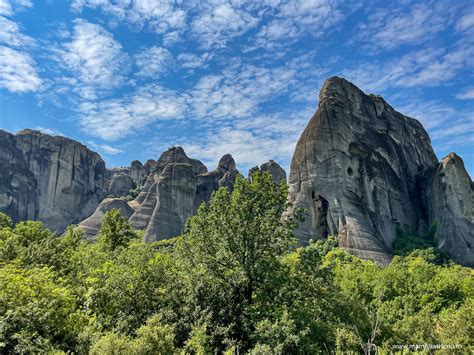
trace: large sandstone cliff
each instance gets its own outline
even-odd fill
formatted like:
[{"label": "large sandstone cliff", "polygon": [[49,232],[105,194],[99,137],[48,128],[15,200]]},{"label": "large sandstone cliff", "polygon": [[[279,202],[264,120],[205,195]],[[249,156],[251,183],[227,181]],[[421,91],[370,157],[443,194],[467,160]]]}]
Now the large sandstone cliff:
[{"label": "large sandstone cliff", "polygon": [[14,135],[4,131],[0,131],[0,210],[12,216],[15,221],[27,219],[40,220],[49,228],[62,232],[69,224],[78,222],[90,215],[105,196],[105,189],[106,175],[105,164],[99,155],[76,141],[60,136],[50,136],[34,130],[23,130]]},{"label": "large sandstone cliff", "polygon": [[[321,89],[318,108],[299,139],[292,161],[289,180],[290,200],[295,207],[307,208],[307,218],[297,232],[301,242],[306,243],[310,239],[321,239],[333,234],[338,237],[339,245],[358,256],[376,261],[383,264],[390,260],[393,242],[397,236],[397,229],[407,232],[422,232],[433,223],[439,223],[438,233],[441,237],[440,247],[457,261],[473,260],[470,246],[461,252],[460,245],[473,245],[472,210],[466,215],[464,211],[472,205],[472,184],[463,166],[457,165],[458,171],[450,173],[449,185],[453,191],[449,196],[439,194],[442,189],[440,179],[433,173],[447,170],[443,164],[439,166],[427,133],[418,121],[397,112],[379,96],[367,95],[351,83],[341,78],[334,77],[327,80]],[[449,243],[456,243],[455,252]],[[464,205],[462,214],[458,205]]]}]

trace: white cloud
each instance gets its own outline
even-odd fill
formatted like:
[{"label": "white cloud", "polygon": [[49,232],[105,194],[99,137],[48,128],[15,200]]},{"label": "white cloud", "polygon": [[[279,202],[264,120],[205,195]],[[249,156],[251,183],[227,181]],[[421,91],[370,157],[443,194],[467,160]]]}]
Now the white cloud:
[{"label": "white cloud", "polygon": [[125,151],[121,149],[116,147],[111,146],[107,144],[101,143],[97,143],[94,141],[88,141],[87,144],[89,144],[94,150],[98,150],[100,152],[112,155],[116,155],[116,154],[124,152]]},{"label": "white cloud", "polygon": [[417,44],[428,40],[441,31],[444,30],[449,23],[449,7],[444,3],[440,1],[437,3],[422,3],[414,4],[407,9],[406,4],[399,6],[394,3],[390,6],[381,10],[377,10],[370,15],[365,24],[361,25],[360,30],[359,38],[367,43],[371,43],[374,47],[378,48],[382,47],[388,49],[394,48],[406,44]]},{"label": "white cloud", "polygon": [[63,49],[59,51],[63,66],[71,72],[75,88],[80,95],[86,99],[95,99],[101,90],[109,90],[121,86],[125,80],[125,75],[128,70],[128,56],[123,53],[121,44],[117,42],[109,32],[105,30],[102,26],[90,23],[83,20],[76,20],[72,37],[70,42],[64,44]]},{"label": "white cloud", "polygon": [[192,69],[203,68],[207,67],[207,63],[206,65],[207,60],[211,59],[212,55],[209,53],[205,53],[199,56],[195,54],[191,53],[180,53],[177,58],[179,62],[181,67],[185,69]]},{"label": "white cloud", "polygon": [[384,90],[388,88],[400,87],[433,86],[446,83],[453,79],[458,72],[473,66],[472,58],[474,54],[474,46],[464,45],[458,46],[456,45],[449,49],[435,48],[430,48],[417,51],[408,52],[399,58],[380,62],[375,60],[358,64],[356,67],[344,70],[342,72],[344,76],[366,90]]},{"label": "white cloud", "polygon": [[158,120],[162,120],[181,119],[186,108],[185,98],[175,92],[157,85],[148,85],[141,88],[136,92],[119,99],[112,99],[95,102],[86,102],[79,106],[80,118],[80,122],[83,129],[87,134],[107,140],[115,140],[138,131],[147,125]]},{"label": "white cloud", "polygon": [[468,88],[462,92],[457,95],[456,96],[457,99],[462,100],[474,100],[474,87],[470,87],[472,88]]},{"label": "white cloud", "polygon": [[127,1],[91,0],[74,0],[71,7],[77,11],[81,11],[83,7],[88,7],[94,9],[100,9],[106,13],[120,20],[128,23],[132,26],[140,29],[146,25],[152,30],[161,33],[171,32],[176,30],[180,30],[186,27],[186,13],[180,7],[178,2],[146,0]]},{"label": "white cloud", "polygon": [[161,75],[167,72],[174,67],[174,58],[172,54],[165,48],[153,46],[142,51],[135,55],[135,63],[139,70],[136,75],[142,77],[147,77],[157,79]]},{"label": "white cloud", "polygon": [[35,68],[35,63],[28,53],[0,45],[0,86],[12,92],[22,92],[35,91],[40,88],[42,83]]},{"label": "white cloud", "polygon": [[0,0],[0,15],[12,16],[15,11],[16,11],[31,7],[33,6],[32,2],[29,0]]},{"label": "white cloud", "polygon": [[21,33],[20,29],[17,23],[11,20],[6,18],[7,17],[0,16],[0,42],[10,47],[21,47],[33,45],[34,41],[32,38]]},{"label": "white cloud", "polygon": [[33,6],[30,1],[23,0],[19,0],[11,2],[0,0],[0,86],[12,92],[21,93],[32,91],[37,91],[41,86],[42,82],[38,74],[36,67],[36,63],[29,52],[35,43],[32,38],[22,33],[18,24],[4,16],[13,16],[15,11],[24,8]]},{"label": "white cloud", "polygon": [[278,114],[264,115],[245,120],[238,121],[236,125],[214,129],[204,135],[183,140],[180,143],[188,154],[203,160],[210,167],[216,166],[219,159],[222,155],[229,153],[233,155],[242,173],[246,174],[251,167],[261,164],[271,159],[277,159],[279,164],[287,170],[297,141],[310,116],[310,112],[287,112]]},{"label": "white cloud", "polygon": [[456,30],[461,31],[466,31],[472,29],[474,26],[474,7],[473,7],[469,9],[467,13],[466,13],[460,18],[459,19],[456,24]]},{"label": "white cloud", "polygon": [[197,117],[220,119],[228,117],[237,118],[246,117],[254,113],[259,107],[259,105],[270,99],[273,99],[286,93],[288,89],[294,81],[296,73],[293,69],[285,67],[267,68],[250,65],[243,65],[238,64],[218,75],[210,75],[201,77],[199,81],[191,93],[191,104]]},{"label": "white cloud", "polygon": [[203,7],[192,23],[192,32],[206,48],[215,46],[220,47],[225,46],[226,42],[233,38],[241,35],[257,25],[259,21],[248,12],[244,10],[234,7],[231,2],[215,2],[208,4],[202,3]]},{"label": "white cloud", "polygon": [[[338,24],[346,17],[344,16],[359,6],[349,1],[344,2],[340,1],[302,0],[292,0],[290,1],[281,1],[269,2],[270,9],[265,12],[269,14],[270,21],[260,29],[256,37],[255,44],[251,44],[251,48],[263,47],[267,49],[284,46],[300,37],[307,35],[314,37],[319,37]],[[341,10],[344,5],[346,8],[344,12]]]}]

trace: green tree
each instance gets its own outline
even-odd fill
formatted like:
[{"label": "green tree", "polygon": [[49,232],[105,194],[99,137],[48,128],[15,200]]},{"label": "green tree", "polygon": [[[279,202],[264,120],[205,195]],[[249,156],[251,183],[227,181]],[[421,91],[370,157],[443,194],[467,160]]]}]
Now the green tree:
[{"label": "green tree", "polygon": [[0,213],[0,229],[3,228],[10,228],[13,226],[13,222],[11,218],[7,215],[1,212]]},{"label": "green tree", "polygon": [[99,233],[98,242],[102,245],[107,249],[112,251],[119,247],[123,247],[127,246],[132,239],[136,238],[136,234],[132,230],[128,221],[125,217],[121,216],[119,209],[112,209],[105,213]]},{"label": "green tree", "polygon": [[0,353],[38,353],[60,349],[74,351],[77,345],[77,337],[86,323],[84,316],[78,311],[73,295],[51,269],[46,267],[25,269],[13,264],[5,264],[0,269]]},{"label": "green tree", "polygon": [[202,304],[193,306],[203,310],[201,314],[211,318],[211,324],[207,324],[207,329],[222,334],[221,340],[215,339],[216,345],[222,349],[224,340],[230,341],[227,346],[239,346],[242,351],[251,347],[251,334],[255,325],[251,315],[256,291],[272,280],[273,270],[279,267],[279,257],[289,251],[295,244],[293,231],[297,225],[294,217],[281,218],[288,206],[286,184],[276,185],[269,174],[255,173],[250,180],[238,176],[232,193],[226,188],[221,188],[213,194],[209,205],[201,205],[196,215],[189,220],[186,231],[177,243],[178,255],[190,277],[191,289],[193,293],[192,299],[199,296],[208,299]]}]

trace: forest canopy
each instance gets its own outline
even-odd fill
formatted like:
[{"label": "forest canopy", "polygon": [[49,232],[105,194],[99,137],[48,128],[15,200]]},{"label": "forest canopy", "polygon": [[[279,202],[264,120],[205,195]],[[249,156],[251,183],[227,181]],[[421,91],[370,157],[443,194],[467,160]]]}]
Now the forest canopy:
[{"label": "forest canopy", "polygon": [[151,243],[141,242],[141,231],[134,231],[116,209],[106,213],[96,242],[84,241],[75,226],[70,226],[63,236],[56,235],[39,222],[27,221],[14,225],[9,217],[0,212],[0,353],[68,352],[97,354],[218,353],[269,353],[368,352],[376,350],[398,351],[400,345],[425,344],[453,346],[463,352],[472,351],[472,335],[474,331],[474,284],[473,271],[438,257],[438,252],[430,245],[393,258],[388,266],[382,267],[351,255],[337,247],[337,240],[331,237],[300,247],[293,234],[304,211],[295,210],[295,215],[280,218],[287,209],[287,185],[275,184],[269,174],[255,173],[250,179],[238,178],[233,190],[222,188],[214,193],[208,205],[203,204],[188,222],[184,233],[177,238]]}]

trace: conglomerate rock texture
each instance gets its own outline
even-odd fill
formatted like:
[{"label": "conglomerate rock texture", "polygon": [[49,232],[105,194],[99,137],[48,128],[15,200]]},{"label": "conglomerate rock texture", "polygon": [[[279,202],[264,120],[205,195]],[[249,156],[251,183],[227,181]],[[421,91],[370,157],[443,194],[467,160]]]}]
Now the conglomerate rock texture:
[{"label": "conglomerate rock texture", "polygon": [[[457,252],[463,253],[457,248],[463,244],[462,240],[473,242],[472,211],[464,215],[455,205],[472,206],[472,182],[463,168],[449,173],[449,186],[458,192],[444,197],[438,193],[442,189],[439,176],[430,177],[433,173],[448,170],[441,162],[440,168],[428,135],[418,120],[399,114],[379,96],[367,95],[351,83],[341,78],[334,77],[327,80],[321,89],[318,108],[299,139],[292,160],[289,181],[289,199],[293,206],[307,208],[307,217],[297,232],[302,243],[307,243],[309,239],[321,239],[331,235],[338,236],[339,245],[355,255],[384,264],[390,260],[393,242],[397,236],[397,228],[407,233],[424,231],[430,224],[442,221],[438,233],[441,237],[441,247],[459,263],[466,259],[452,250],[449,243],[455,243]],[[467,249],[465,253],[472,255],[472,250]],[[426,188],[429,180],[432,187]],[[452,214],[446,217],[447,210]]]},{"label": "conglomerate rock texture", "polygon": [[78,222],[92,213],[106,194],[106,171],[105,164],[99,155],[78,142],[61,136],[50,136],[34,130],[23,130],[14,135],[4,131],[0,131],[0,149],[2,153],[0,159],[1,168],[0,175],[0,211],[4,211],[12,216],[15,222],[24,219],[40,220],[49,228],[62,232],[69,224]]}]

